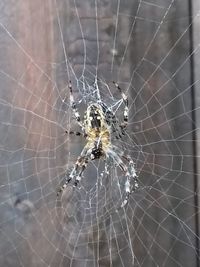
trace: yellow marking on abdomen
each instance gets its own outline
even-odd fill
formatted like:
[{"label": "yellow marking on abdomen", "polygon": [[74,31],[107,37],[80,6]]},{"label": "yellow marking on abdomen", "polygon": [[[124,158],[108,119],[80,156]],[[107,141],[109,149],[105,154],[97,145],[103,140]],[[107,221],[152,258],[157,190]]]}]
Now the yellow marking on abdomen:
[{"label": "yellow marking on abdomen", "polygon": [[93,143],[98,139],[100,139],[102,143],[102,148],[105,149],[109,144],[110,146],[110,133],[109,129],[106,128],[102,129],[97,128],[95,129],[90,129],[87,134],[88,135],[87,137],[88,143]]}]

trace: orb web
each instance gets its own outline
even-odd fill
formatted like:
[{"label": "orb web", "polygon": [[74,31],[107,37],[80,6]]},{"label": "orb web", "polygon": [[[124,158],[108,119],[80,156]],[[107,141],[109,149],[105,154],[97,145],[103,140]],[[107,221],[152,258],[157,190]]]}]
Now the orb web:
[{"label": "orb web", "polygon": [[[1,81],[0,100],[1,131],[0,148],[1,197],[0,208],[1,213],[0,260],[2,266],[124,266],[198,266],[200,258],[199,251],[199,237],[198,130],[199,124],[198,117],[199,105],[198,101],[199,75],[198,63],[200,38],[198,32],[199,15],[200,7],[197,1],[160,0],[142,1],[114,1],[82,0],[42,1],[3,2],[0,8],[1,15],[0,24],[1,47],[0,58],[0,77]],[[81,118],[91,101],[101,101],[114,111],[118,120],[123,122],[123,111],[124,105],[120,93],[112,82],[117,82],[129,99],[129,119],[125,135],[111,142],[133,160],[139,182],[139,189],[131,194],[128,204],[122,208],[126,180],[122,170],[111,161],[106,163],[101,159],[89,163],[77,188],[69,184],[59,199],[56,195],[58,188],[70,173],[86,142],[85,137],[69,135],[66,131],[81,131],[73,115],[69,99],[69,81],[72,81],[73,93]]]}]

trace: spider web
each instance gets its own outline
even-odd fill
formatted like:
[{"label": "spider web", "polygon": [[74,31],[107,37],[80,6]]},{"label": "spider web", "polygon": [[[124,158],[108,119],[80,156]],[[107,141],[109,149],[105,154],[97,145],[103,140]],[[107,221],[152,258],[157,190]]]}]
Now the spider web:
[{"label": "spider web", "polygon": [[[199,266],[199,225],[198,150],[199,70],[198,65],[200,38],[198,30],[200,5],[195,1],[191,4],[185,0],[111,1],[88,0],[10,1],[1,2],[0,31],[1,40],[0,65],[0,77],[1,81],[0,100],[1,131],[0,148],[1,199],[0,206],[1,213],[0,258],[0,266],[68,266],[72,267],[121,266]],[[133,158],[140,185],[139,189],[131,195],[127,206],[120,208],[124,195],[125,178],[119,168],[109,161],[106,166],[102,160],[89,163],[78,188],[68,187],[59,200],[56,196],[56,190],[72,169],[85,144],[85,138],[66,134],[66,130],[80,131],[69,104],[69,80],[72,81],[74,97],[81,116],[90,101],[95,101],[99,95],[102,102],[112,109],[119,120],[123,121],[123,102],[120,94],[113,84],[115,80],[129,97],[129,120],[125,136],[118,140],[113,140],[113,144]]]}]

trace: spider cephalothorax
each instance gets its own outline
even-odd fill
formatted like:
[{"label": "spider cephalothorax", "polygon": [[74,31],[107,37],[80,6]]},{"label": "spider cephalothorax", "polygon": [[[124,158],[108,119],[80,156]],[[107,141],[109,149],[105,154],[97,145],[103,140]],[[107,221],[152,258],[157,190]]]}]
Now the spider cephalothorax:
[{"label": "spider cephalothorax", "polygon": [[103,113],[102,108],[99,104],[93,103],[92,104],[91,103],[87,109],[85,117],[86,123],[87,123],[89,128],[95,129],[99,129],[100,130],[103,125],[105,118]]},{"label": "spider cephalothorax", "polygon": [[[86,110],[83,121],[81,121],[80,115],[77,109],[72,92],[72,86],[70,81],[69,85],[70,91],[70,104],[74,112],[74,115],[79,125],[81,126],[82,132],[73,132],[75,131],[66,132],[70,134],[83,135],[86,139],[86,143],[82,151],[80,156],[79,156],[73,169],[70,174],[66,179],[65,183],[59,188],[58,194],[62,192],[67,186],[69,182],[73,181],[74,186],[77,186],[80,181],[82,177],[83,172],[88,164],[91,160],[99,159],[103,158],[105,161],[111,159],[114,165],[119,166],[124,173],[126,177],[125,188],[125,198],[120,206],[125,206],[128,201],[131,192],[138,188],[137,176],[135,171],[134,164],[130,156],[124,155],[124,151],[122,151],[112,143],[112,140],[121,138],[125,134],[124,129],[126,128],[128,121],[128,100],[126,95],[122,91],[118,84],[114,82],[115,85],[121,94],[125,106],[124,111],[124,122],[120,123],[117,119],[112,109],[107,107],[107,105],[98,99],[97,101],[90,102]],[[133,179],[133,183],[131,187],[131,179]]]}]

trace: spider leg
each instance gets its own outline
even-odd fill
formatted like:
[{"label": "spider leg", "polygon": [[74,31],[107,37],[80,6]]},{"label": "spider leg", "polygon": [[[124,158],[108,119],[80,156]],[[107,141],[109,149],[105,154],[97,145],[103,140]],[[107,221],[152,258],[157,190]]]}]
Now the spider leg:
[{"label": "spider leg", "polygon": [[80,115],[77,108],[76,103],[74,100],[73,94],[72,91],[72,84],[70,80],[69,82],[70,98],[70,105],[74,113],[74,115],[76,119],[76,120],[81,127],[83,128],[83,125],[80,118]]},{"label": "spider leg", "polygon": [[128,99],[127,95],[123,93],[121,88],[120,87],[117,83],[113,81],[113,82],[115,86],[119,91],[121,95],[125,106],[124,111],[124,122],[120,125],[121,129],[127,128],[126,127],[128,123]]},{"label": "spider leg", "polygon": [[82,133],[77,131],[67,131],[66,129],[65,133],[72,135],[71,134],[78,136],[82,136],[86,137],[85,134]]},{"label": "spider leg", "polygon": [[65,189],[70,182],[74,179],[75,179],[73,186],[76,187],[80,181],[82,177],[82,175],[89,161],[94,159],[91,157],[92,151],[92,149],[88,149],[87,145],[82,151],[80,156],[78,158],[73,169],[70,174],[68,178],[67,177],[64,183],[59,189],[57,193],[57,196],[59,196]]},{"label": "spider leg", "polygon": [[89,161],[88,157],[86,156],[81,158],[79,158],[79,168],[81,168],[78,174],[75,176],[74,187],[76,187],[81,180],[82,176],[82,174],[84,171]]},{"label": "spider leg", "polygon": [[70,174],[69,177],[66,177],[65,180],[64,184],[59,188],[57,192],[57,196],[58,196],[65,190],[67,186],[71,181],[75,176],[76,178],[77,172],[78,170],[81,165],[82,160],[84,159],[86,155],[88,150],[86,146],[82,151],[80,156],[78,158],[73,169]]},{"label": "spider leg", "polygon": [[[125,197],[121,205],[121,207],[124,207],[128,202],[131,192],[136,190],[139,186],[135,169],[134,164],[131,158],[130,157],[122,156],[125,159],[129,162],[128,167],[126,166],[120,157],[113,149],[109,148],[107,152],[107,155],[111,157],[114,161],[121,169],[125,174],[126,178],[125,187]],[[134,181],[134,184],[131,188],[131,179],[135,180]],[[113,148],[115,148],[114,146]]]},{"label": "spider leg", "polygon": [[107,123],[109,123],[111,126],[112,133],[116,139],[121,139],[124,134],[125,136],[124,128],[123,130],[117,119],[114,113],[110,110],[108,111],[106,111],[106,115]]},{"label": "spider leg", "polygon": [[[122,207],[124,207],[127,203],[129,199],[130,194],[135,191],[139,188],[139,185],[136,172],[135,170],[135,166],[133,160],[128,155],[127,157],[123,155],[122,157],[126,160],[128,161],[127,178],[127,180],[125,184],[125,189],[127,193],[123,202],[121,206]],[[132,177],[133,179],[134,185],[133,183],[132,187],[130,191],[130,181]],[[127,189],[128,187],[128,191]]]}]

